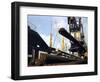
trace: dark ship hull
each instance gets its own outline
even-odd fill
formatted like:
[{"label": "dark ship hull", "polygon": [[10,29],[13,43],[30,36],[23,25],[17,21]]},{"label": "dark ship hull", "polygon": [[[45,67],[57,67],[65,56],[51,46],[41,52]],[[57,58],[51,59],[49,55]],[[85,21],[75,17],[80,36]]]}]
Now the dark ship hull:
[{"label": "dark ship hull", "polygon": [[[49,65],[53,65],[62,64],[60,65],[64,64],[62,65],[71,64],[78,64],[85,63],[84,60],[71,54],[66,53],[59,50],[60,51],[56,51],[56,49],[52,48],[49,47],[41,37],[36,31],[30,29],[30,27],[28,27],[28,54],[30,54],[33,56],[29,57],[28,55],[28,66],[36,66]],[[65,34],[64,36],[68,35],[67,36],[67,38],[72,40],[73,41],[81,48],[82,48],[83,51],[84,49],[85,48],[80,45],[82,44],[80,44],[72,37],[70,39],[69,35],[71,36],[70,34],[67,33],[66,35],[65,31],[66,32],[65,30],[64,35]],[[43,52],[47,52],[45,53],[39,53],[40,51]],[[63,35],[61,31],[62,31],[60,28],[60,33]],[[32,52],[34,49],[35,53]]]}]

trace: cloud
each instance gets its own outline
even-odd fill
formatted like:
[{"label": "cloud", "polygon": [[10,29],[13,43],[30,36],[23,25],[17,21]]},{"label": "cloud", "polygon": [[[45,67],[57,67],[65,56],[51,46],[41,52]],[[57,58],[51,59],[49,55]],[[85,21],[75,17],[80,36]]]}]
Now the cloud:
[{"label": "cloud", "polygon": [[56,29],[63,28],[61,27],[66,28],[67,26],[67,17],[54,17],[52,18],[53,22],[53,28]]},{"label": "cloud", "polygon": [[[61,49],[61,43],[57,40],[58,38],[57,37],[54,37],[54,36],[52,37],[52,44],[53,46],[51,46],[58,49]],[[47,45],[50,46],[50,35],[40,34],[42,38],[46,42]],[[54,44],[54,38],[56,39],[56,41],[55,44]],[[53,44],[54,44],[54,45]]]}]

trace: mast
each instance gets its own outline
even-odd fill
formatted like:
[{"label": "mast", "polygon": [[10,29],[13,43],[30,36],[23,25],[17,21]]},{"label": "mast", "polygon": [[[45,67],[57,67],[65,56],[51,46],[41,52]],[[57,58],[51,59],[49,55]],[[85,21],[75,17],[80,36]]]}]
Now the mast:
[{"label": "mast", "polygon": [[52,32],[50,32],[50,47],[52,47]]},{"label": "mast", "polygon": [[50,37],[50,47],[52,47],[52,19],[51,21],[51,26]]},{"label": "mast", "polygon": [[62,51],[64,51],[64,37],[62,35]]}]

